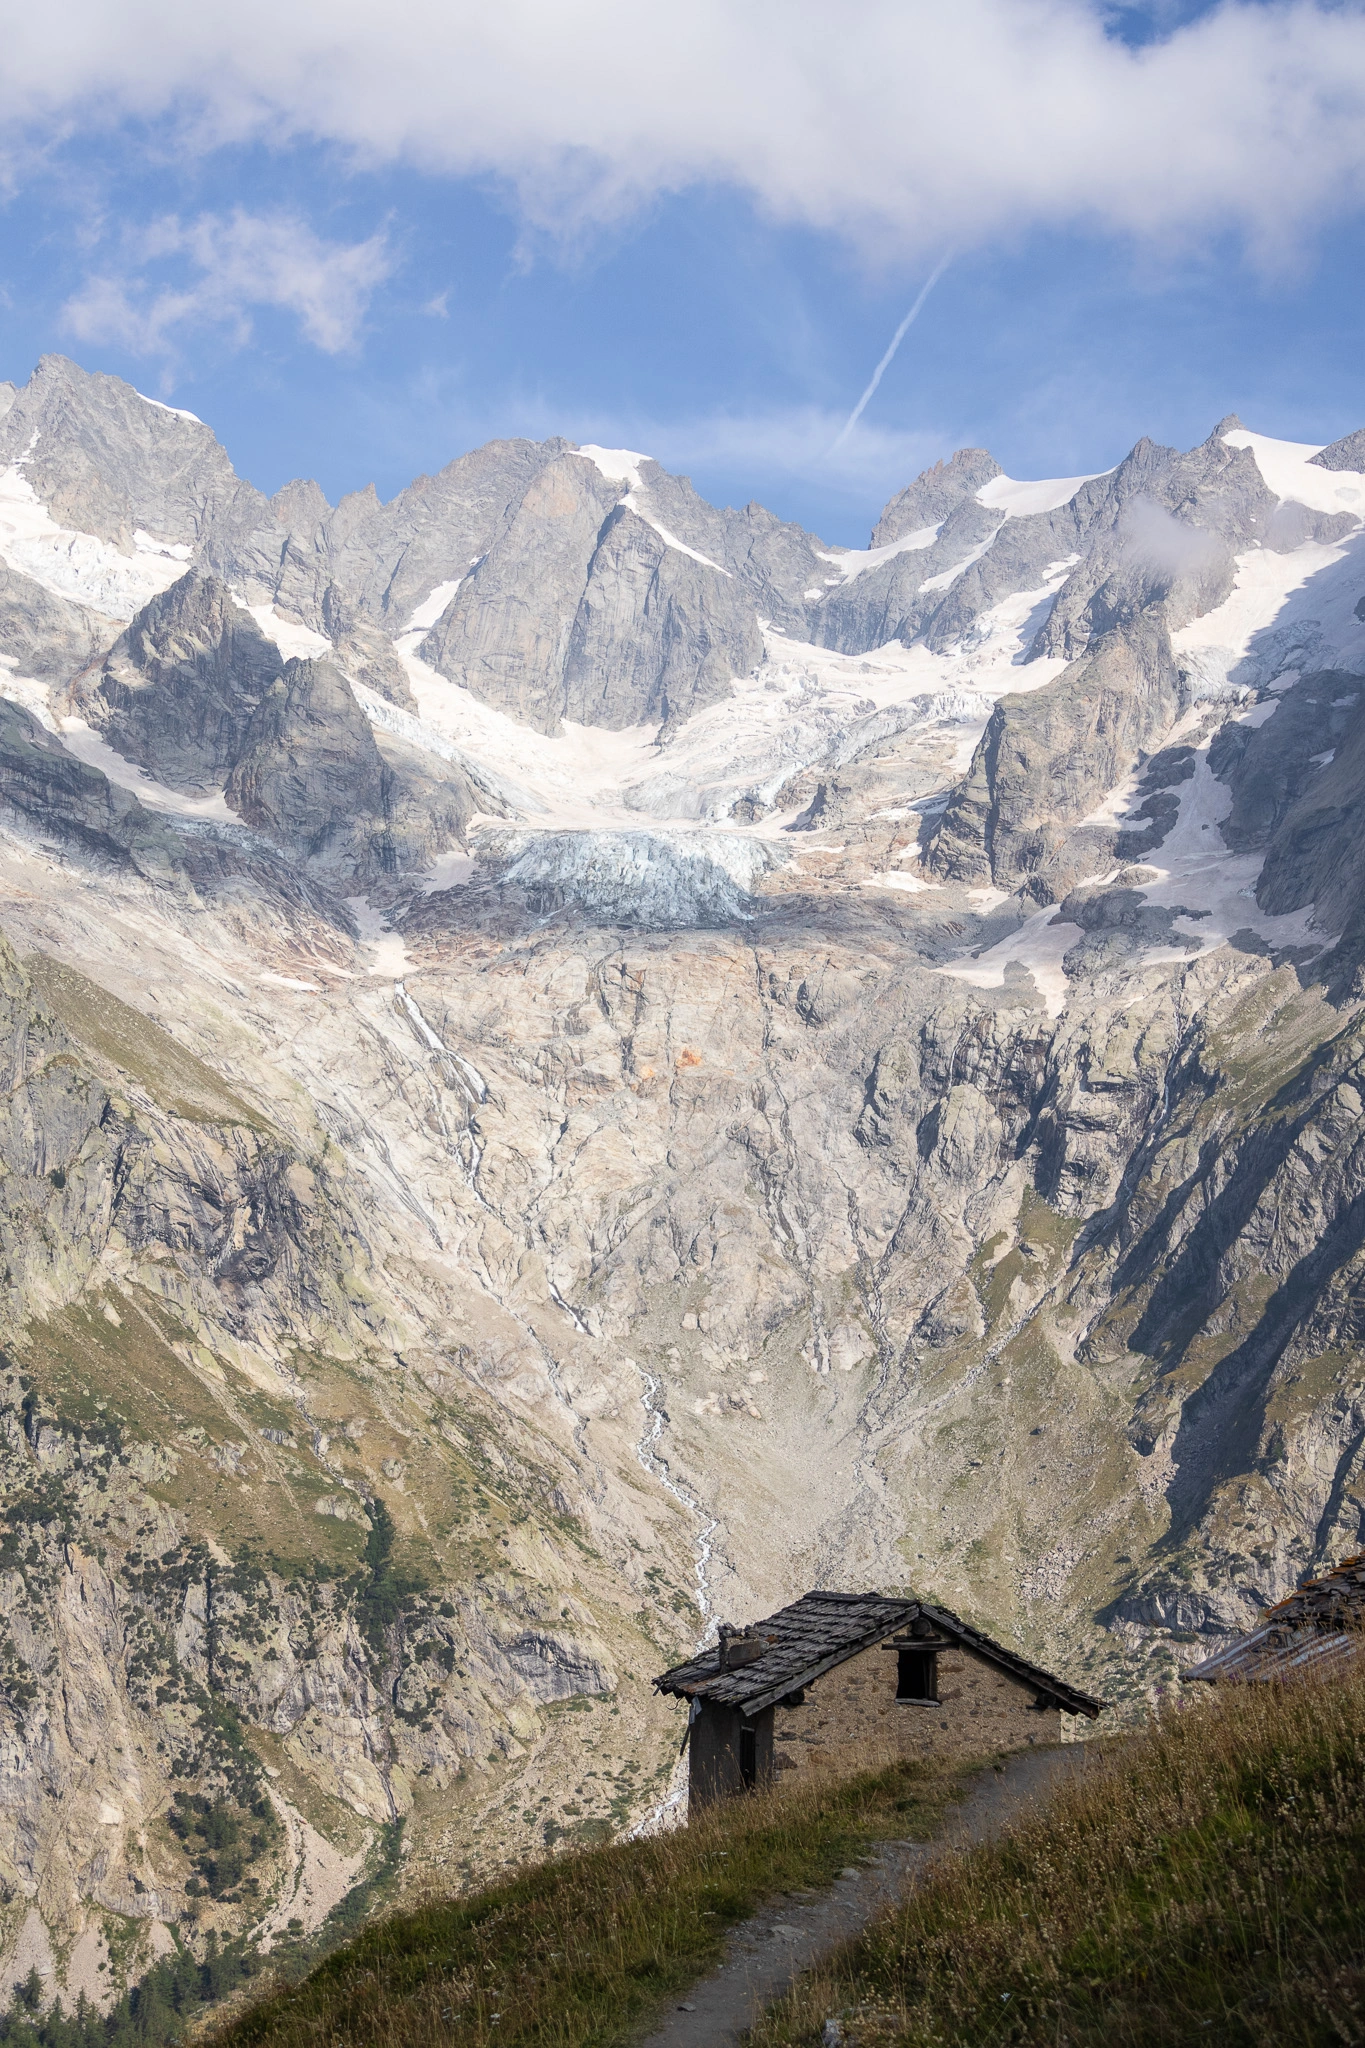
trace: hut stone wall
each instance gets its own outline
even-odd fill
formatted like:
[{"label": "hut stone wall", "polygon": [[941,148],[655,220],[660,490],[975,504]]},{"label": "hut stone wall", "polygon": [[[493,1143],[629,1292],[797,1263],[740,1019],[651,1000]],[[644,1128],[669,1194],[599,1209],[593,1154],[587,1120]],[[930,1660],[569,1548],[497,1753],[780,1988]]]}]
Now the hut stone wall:
[{"label": "hut stone wall", "polygon": [[898,1757],[972,1756],[1058,1742],[1061,1738],[1061,1710],[1035,1707],[1036,1690],[962,1645],[938,1653],[938,1702],[897,1702],[897,1654],[891,1645],[874,1645],[830,1670],[806,1687],[803,1705],[775,1709],[772,1759],[778,1773],[812,1767],[844,1771]]}]

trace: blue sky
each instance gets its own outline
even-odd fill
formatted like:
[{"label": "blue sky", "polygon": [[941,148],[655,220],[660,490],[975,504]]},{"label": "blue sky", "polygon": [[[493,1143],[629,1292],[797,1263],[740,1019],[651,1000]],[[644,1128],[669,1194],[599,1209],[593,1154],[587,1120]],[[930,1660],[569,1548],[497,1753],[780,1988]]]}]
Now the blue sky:
[{"label": "blue sky", "polygon": [[[882,501],[925,464],[965,443],[986,444],[1013,475],[1073,474],[1109,467],[1142,433],[1188,446],[1232,409],[1262,431],[1316,441],[1365,424],[1361,315],[1365,21],[1355,5],[1095,8],[1074,0],[966,0],[972,35],[931,46],[920,96],[879,92],[899,35],[921,52],[935,13],[910,0],[866,0],[866,48],[814,47],[829,10],[811,8],[812,68],[769,79],[768,45],[726,41],[768,3],[711,5],[708,46],[623,48],[612,0],[568,0],[588,53],[541,80],[516,43],[465,49],[462,98],[424,76],[435,20],[422,0],[389,16],[405,70],[391,77],[345,6],[315,16],[305,0],[272,11],[294,36],[298,78],[237,75],[202,33],[178,46],[175,10],[105,1],[128,57],[126,83],[102,60],[89,78],[31,28],[8,107],[0,96],[8,175],[0,250],[0,374],[22,382],[40,352],[56,349],[196,411],[216,429],[240,471],[268,491],[296,474],[315,475],[333,499],[372,480],[383,496],[491,435],[556,433],[645,449],[719,501],[760,500],[835,540],[860,544]],[[947,250],[950,263],[846,443],[835,438],[921,283]],[[679,86],[638,119],[632,84],[646,98],[672,59]],[[337,51],[325,105],[316,90],[318,54]],[[1024,57],[995,47],[1030,13]],[[221,21],[250,40],[251,0]],[[789,0],[769,21],[797,22],[806,0]],[[603,94],[603,51],[621,70]]]}]

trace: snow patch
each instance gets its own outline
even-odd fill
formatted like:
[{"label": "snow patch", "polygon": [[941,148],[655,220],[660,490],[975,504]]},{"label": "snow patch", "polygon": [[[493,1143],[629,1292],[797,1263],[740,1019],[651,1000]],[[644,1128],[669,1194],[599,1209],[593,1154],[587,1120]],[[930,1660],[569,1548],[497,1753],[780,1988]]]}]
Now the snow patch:
[{"label": "snow patch", "polygon": [[188,562],[193,551],[189,544],[160,540],[140,529],[134,529],[134,545],[138,552],[162,556],[183,564]]},{"label": "snow patch", "polygon": [[153,542],[150,549],[126,554],[98,537],[58,526],[16,463],[0,472],[0,557],[15,571],[30,578],[55,596],[77,603],[124,623],[183,573],[184,561],[163,551],[174,544]]},{"label": "snow patch", "polygon": [[418,877],[418,884],[423,894],[432,894],[466,884],[473,874],[475,865],[473,857],[466,853],[452,850],[437,857],[430,867]]},{"label": "snow patch", "polygon": [[201,419],[190,411],[168,405],[138,391],[134,394],[145,404],[196,425],[204,425]]},{"label": "snow patch", "polygon": [[1053,510],[1068,504],[1085,483],[1113,472],[1100,472],[1087,475],[1030,482],[1015,480],[1003,475],[994,478],[976,493],[976,501],[985,507],[1003,510],[1007,518],[1028,516]]},{"label": "snow patch", "polygon": [[[424,717],[415,716],[348,676],[349,688],[372,726],[435,758],[462,768],[493,802],[516,811],[538,811],[545,807],[534,793],[513,784],[490,768],[470,750],[455,743],[439,725]],[[409,655],[404,662],[411,679],[414,669],[427,667]],[[454,685],[444,684],[446,691],[453,691]]]},{"label": "snow patch", "polygon": [[875,872],[865,879],[863,886],[912,893],[920,893],[943,886],[904,872]]},{"label": "snow patch", "polygon": [[332,642],[326,637],[296,622],[282,618],[269,603],[245,607],[266,637],[272,641],[286,661],[292,658],[316,658],[332,652]]},{"label": "snow patch", "polygon": [[607,481],[626,483],[632,490],[641,488],[639,465],[652,458],[638,452],[624,449],[610,449],[587,443],[573,451],[594,464]]},{"label": "snow patch", "polygon": [[1171,635],[1173,651],[1191,681],[1194,698],[1226,696],[1288,684],[1310,669],[1332,667],[1365,674],[1365,624],[1354,613],[1365,571],[1365,535],[1354,533],[1330,547],[1310,540],[1286,555],[1259,548],[1237,555],[1235,588],[1224,602]]},{"label": "snow patch", "polygon": [[0,696],[21,706],[49,732],[57,733],[57,723],[51,707],[51,691],[48,685],[34,678],[26,677],[13,672],[15,665],[12,657],[0,656]]},{"label": "snow patch", "polygon": [[951,568],[925,580],[920,587],[921,592],[946,590],[989,551],[1001,530],[998,525],[987,538],[980,543],[959,563]]},{"label": "snow patch", "polygon": [[673,534],[646,510],[633,489],[620,502],[661,538],[668,547],[729,578],[731,573],[713,560],[696,550]]},{"label": "snow patch", "polygon": [[1059,921],[1055,904],[1031,916],[1017,932],[976,956],[941,966],[934,971],[979,987],[1003,987],[1008,968],[1015,964],[1029,972],[1051,1018],[1062,1015],[1070,990],[1062,964],[1065,953],[1083,936],[1080,925]]},{"label": "snow patch", "polygon": [[[838,582],[846,583],[869,569],[874,568],[904,552],[923,551],[932,546],[941,529],[941,523],[911,533],[889,543],[865,550],[814,551],[839,570]],[[809,591],[803,594],[808,598],[823,594]]]},{"label": "snow patch", "polygon": [[364,971],[371,977],[381,977],[397,984],[410,969],[411,965],[401,936],[391,931],[386,914],[370,905],[366,896],[356,896],[345,899],[355,922],[360,943],[370,958]]},{"label": "snow patch", "polygon": [[[1275,948],[1309,943],[1320,949],[1328,939],[1314,923],[1312,905],[1291,913],[1272,915],[1260,911],[1255,892],[1264,857],[1258,853],[1237,856],[1227,848],[1219,828],[1232,809],[1232,790],[1212,775],[1206,745],[1197,750],[1195,776],[1182,786],[1178,819],[1161,847],[1143,859],[1143,866],[1155,869],[1155,879],[1138,891],[1152,905],[1174,909],[1182,907],[1200,915],[1177,922],[1177,927],[1199,941],[1199,953],[1207,953],[1245,928]],[[1153,949],[1142,956],[1145,965],[1198,957],[1173,947]]]},{"label": "snow patch", "polygon": [[577,1312],[562,1294],[553,1280],[547,1280],[548,1292],[555,1305],[568,1317],[577,1333],[589,1337],[593,1333]]},{"label": "snow patch", "polygon": [[464,579],[457,577],[437,585],[410,615],[403,632],[425,632],[435,625],[441,617]]},{"label": "snow patch", "polygon": [[189,818],[241,825],[243,821],[229,806],[222,791],[195,798],[159,782],[138,765],[121,756],[80,717],[68,716],[56,720],[56,733],[66,751],[103,773],[111,783],[131,791],[147,809]]},{"label": "snow patch", "polygon": [[1325,444],[1299,444],[1256,434],[1244,429],[1235,429],[1222,437],[1226,446],[1251,450],[1264,482],[1282,501],[1293,500],[1317,511],[1334,512],[1349,511],[1360,499],[1365,476],[1358,472],[1329,470],[1316,466],[1311,460]]}]

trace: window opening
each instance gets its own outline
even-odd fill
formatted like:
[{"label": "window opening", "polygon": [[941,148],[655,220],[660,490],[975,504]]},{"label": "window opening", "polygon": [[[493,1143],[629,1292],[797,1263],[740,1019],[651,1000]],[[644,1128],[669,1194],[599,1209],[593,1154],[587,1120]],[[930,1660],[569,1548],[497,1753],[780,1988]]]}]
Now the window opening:
[{"label": "window opening", "polygon": [[937,1652],[902,1647],[898,1651],[898,1680],[896,1697],[898,1701],[922,1701],[937,1702]]}]

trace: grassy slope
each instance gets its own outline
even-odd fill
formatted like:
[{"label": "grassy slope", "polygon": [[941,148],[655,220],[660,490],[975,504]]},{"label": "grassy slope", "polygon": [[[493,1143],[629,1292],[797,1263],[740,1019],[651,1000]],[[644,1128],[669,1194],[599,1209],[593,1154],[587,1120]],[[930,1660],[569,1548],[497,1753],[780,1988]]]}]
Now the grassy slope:
[{"label": "grassy slope", "polygon": [[1196,1696],[1147,1734],[1098,1748],[1082,1782],[1060,1791],[1041,1819],[1006,1842],[965,1854],[799,1988],[755,2033],[755,2048],[794,2048],[823,2041],[828,2019],[858,2048],[897,2043],[963,2048],[1010,2043],[1068,2044],[1068,2048],[1168,2048],[1171,2043],[1317,2044],[1365,2042],[1365,1666],[1346,1679]]},{"label": "grassy slope", "polygon": [[351,2048],[419,2048],[438,2043],[553,2044],[553,2048],[597,2048],[627,2040],[663,2001],[714,1964],[728,1926],[746,1917],[765,1895],[827,1882],[871,1841],[928,1831],[952,1781],[905,1763],[829,1786],[769,1793],[709,1811],[683,1831],[557,1858],[472,1896],[438,1903],[368,1928],[297,1987],[278,1991],[215,2036],[215,2048]]}]

